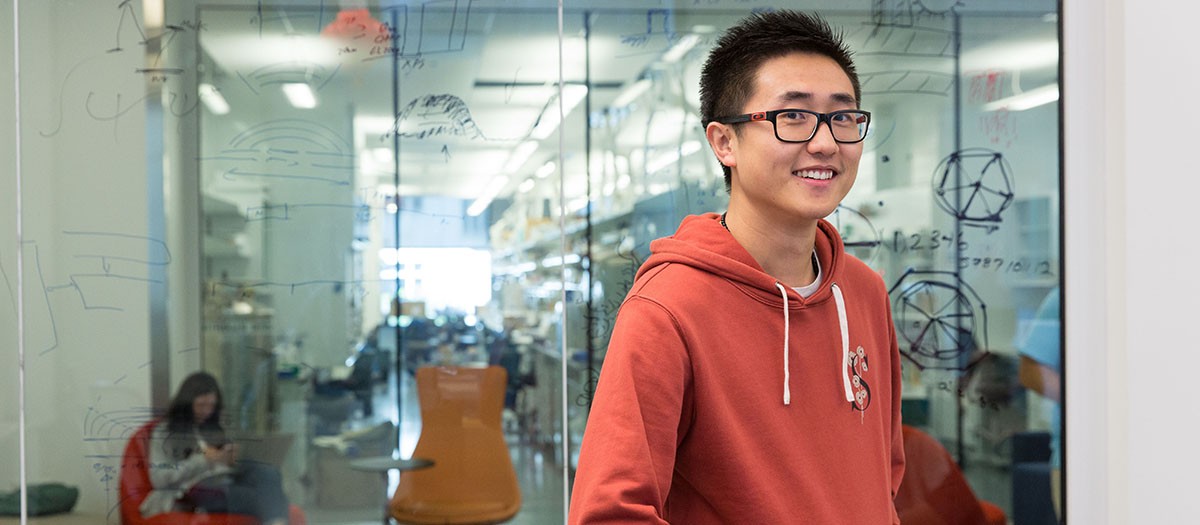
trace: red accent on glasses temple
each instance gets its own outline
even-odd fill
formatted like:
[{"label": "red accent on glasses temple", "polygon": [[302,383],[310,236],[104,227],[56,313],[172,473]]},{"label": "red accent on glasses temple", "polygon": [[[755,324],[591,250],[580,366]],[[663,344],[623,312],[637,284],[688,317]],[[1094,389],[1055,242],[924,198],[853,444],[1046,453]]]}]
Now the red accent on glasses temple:
[{"label": "red accent on glasses temple", "polygon": [[750,114],[750,120],[755,121],[766,120],[765,112],[756,112]]}]

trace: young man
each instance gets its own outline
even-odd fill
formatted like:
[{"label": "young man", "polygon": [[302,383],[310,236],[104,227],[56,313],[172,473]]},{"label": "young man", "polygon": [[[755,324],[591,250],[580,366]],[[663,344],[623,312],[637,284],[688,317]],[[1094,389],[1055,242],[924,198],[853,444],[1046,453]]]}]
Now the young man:
[{"label": "young man", "polygon": [[756,523],[874,524],[900,523],[892,503],[904,471],[900,410],[900,362],[886,289],[879,275],[844,251],[839,235],[823,218],[834,210],[855,180],[870,114],[859,109],[860,87],[847,48],[823,20],[809,15],[783,11],[751,16],[724,34],[711,53],[701,73],[701,110],[709,143],[725,171],[730,197],[727,213],[686,217],[673,237],[655,241],[617,317],[582,444],[570,511],[570,523]]}]

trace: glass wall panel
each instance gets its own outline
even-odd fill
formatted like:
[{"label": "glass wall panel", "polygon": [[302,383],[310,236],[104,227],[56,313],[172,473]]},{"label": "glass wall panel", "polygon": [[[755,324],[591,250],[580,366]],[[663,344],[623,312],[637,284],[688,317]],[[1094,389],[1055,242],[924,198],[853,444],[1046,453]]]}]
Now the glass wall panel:
[{"label": "glass wall panel", "polygon": [[[510,204],[516,170],[556,159],[557,96],[574,95],[581,82],[559,91],[557,9],[549,2],[508,3],[464,2],[401,2],[333,8],[320,3],[274,7],[199,4],[199,90],[211,98],[222,97],[229,110],[199,113],[199,174],[202,210],[203,368],[219,376],[238,410],[230,425],[249,436],[295,436],[282,468],[290,500],[306,502],[309,514],[336,521],[376,516],[385,497],[394,493],[397,517],[436,511],[446,498],[465,498],[464,509],[474,505],[521,508],[557,518],[563,516],[561,352],[562,310],[556,278],[505,289],[492,283],[508,246],[491,242],[491,219]],[[498,373],[490,404],[461,406],[471,371],[486,367]],[[375,457],[433,461],[433,467],[404,473],[373,472],[362,464]],[[537,241],[548,247],[559,236],[556,223],[548,220]],[[509,465],[514,487],[503,490],[504,472],[465,474]],[[452,429],[445,410],[462,412]]]},{"label": "glass wall panel", "polygon": [[[1060,274],[1057,14],[1054,2],[993,3],[913,2],[826,4],[820,12],[844,31],[855,55],[863,91],[863,108],[874,113],[855,187],[828,220],[837,227],[848,250],[880,273],[888,287],[904,367],[903,418],[912,431],[910,473],[950,470],[924,461],[952,460],[963,484],[983,503],[978,508],[1021,520],[1052,518],[1051,461],[1057,461],[1061,415],[1055,391],[1036,392],[1033,372],[1061,373],[1057,297]],[[586,55],[595,87],[587,142],[588,173],[567,170],[567,201],[584,194],[591,205],[567,227],[568,245],[587,245],[580,282],[589,315],[574,315],[576,330],[590,334],[585,347],[587,370],[600,370],[615,315],[654,239],[671,234],[686,214],[723,211],[727,201],[718,164],[711,157],[699,119],[698,72],[718,34],[757,7],[738,8],[723,2],[692,3],[672,9],[600,6],[578,15],[588,21]],[[619,86],[606,93],[599,84]]]},{"label": "glass wall panel", "polygon": [[[699,121],[699,68],[721,31],[767,3],[739,0],[647,2],[514,0],[109,1],[55,0],[4,4],[0,21],[18,36],[0,43],[2,75],[0,117],[0,158],[20,158],[20,171],[1,179],[0,330],[5,391],[0,397],[0,489],[59,482],[79,491],[73,512],[89,523],[121,523],[145,496],[122,490],[179,468],[158,458],[143,433],[162,418],[185,378],[204,370],[221,386],[221,428],[242,459],[279,470],[283,495],[311,523],[363,523],[428,508],[441,490],[524,523],[560,523],[594,391],[618,310],[654,240],[672,234],[685,215],[724,211],[729,199]],[[1050,511],[1050,451],[1061,414],[1052,391],[1034,393],[1036,371],[1061,369],[1056,291],[1061,283],[1057,15],[1055,2],[909,1],[809,4],[847,32],[873,121],[855,188],[830,218],[850,251],[884,276],[904,364],[904,422],[934,439],[978,498],[1014,519]],[[17,414],[24,408],[27,443],[22,457]]]},{"label": "glass wall panel", "polygon": [[[0,472],[5,473],[0,483],[6,487],[17,487],[20,469],[19,430],[19,357],[16,351],[19,347],[17,296],[17,279],[18,241],[16,223],[17,215],[17,177],[11,175],[0,177],[0,194],[6,195],[0,209],[4,210],[0,220],[0,281],[0,334],[0,382],[3,386],[0,395]],[[0,158],[11,159],[8,171],[15,174],[16,153],[15,126],[9,125],[0,129]],[[0,119],[6,122],[14,122],[14,83],[6,81],[0,85],[0,99],[7,101],[0,105]],[[9,79],[14,68],[13,42],[11,38],[0,45],[0,78]],[[14,27],[11,9],[0,14],[0,27],[10,28]]]},{"label": "glass wall panel", "polygon": [[[15,418],[5,417],[3,487],[14,490],[20,480],[35,483],[62,482],[80,489],[80,501],[101,513],[119,500],[116,473],[125,422],[149,414],[151,314],[148,299],[162,284],[154,274],[170,257],[148,226],[146,79],[136,71],[146,66],[135,24],[118,24],[134,12],[111,4],[101,11],[107,23],[93,23],[96,12],[79,1],[24,5],[14,27],[19,27],[20,100],[16,106],[6,102],[6,123],[14,123],[19,108],[19,128],[6,129],[2,135],[20,156],[21,170],[6,180],[5,240],[20,239],[4,247],[4,340],[16,341],[9,328],[19,328],[23,346],[6,346],[4,362],[24,365],[7,369],[4,385],[14,394],[23,370],[26,478],[19,479],[18,458],[7,455],[20,440]],[[14,209],[19,196],[22,213],[17,219]],[[16,74],[5,74],[11,89]]]}]

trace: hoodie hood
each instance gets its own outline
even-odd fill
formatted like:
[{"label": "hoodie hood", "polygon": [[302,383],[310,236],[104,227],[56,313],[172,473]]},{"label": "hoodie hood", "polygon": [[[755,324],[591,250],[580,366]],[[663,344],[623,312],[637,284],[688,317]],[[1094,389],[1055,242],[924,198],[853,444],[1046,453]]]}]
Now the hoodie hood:
[{"label": "hoodie hood", "polygon": [[[650,244],[651,256],[638,271],[638,278],[663,264],[679,263],[708,272],[735,283],[761,301],[781,307],[783,300],[777,286],[778,280],[765,272],[761,266],[720,223],[720,215],[713,213],[689,216],[684,219],[675,235],[655,240]],[[793,289],[784,285],[791,308],[800,309],[804,305],[823,302],[832,298],[832,286],[840,277],[843,265],[844,249],[840,236],[834,227],[825,220],[820,220],[814,242],[814,248],[824,273],[822,284],[809,298],[803,298]]]},{"label": "hoodie hood", "polygon": [[790,405],[790,319],[793,311],[834,300],[837,311],[841,339],[840,358],[843,393],[848,402],[854,403],[856,399],[850,376],[849,332],[845,301],[838,282],[842,273],[844,258],[844,246],[836,229],[825,220],[818,221],[817,233],[814,239],[814,249],[825,275],[819,287],[811,296],[804,298],[794,289],[783,284],[767,273],[720,222],[720,215],[713,213],[689,216],[684,219],[675,235],[653,241],[650,246],[652,254],[637,274],[638,279],[662,265],[673,263],[683,264],[718,276],[730,282],[761,302],[780,309],[783,328],[782,338],[783,404]]}]

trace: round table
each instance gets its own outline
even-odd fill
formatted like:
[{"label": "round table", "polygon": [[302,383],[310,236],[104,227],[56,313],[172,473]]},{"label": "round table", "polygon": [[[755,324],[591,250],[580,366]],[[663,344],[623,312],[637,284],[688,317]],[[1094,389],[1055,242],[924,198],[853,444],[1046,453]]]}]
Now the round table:
[{"label": "round table", "polygon": [[428,468],[435,464],[432,460],[420,458],[394,458],[390,456],[377,456],[360,458],[350,461],[349,467],[356,470],[380,472],[383,479],[384,494],[383,515],[383,524],[388,525],[390,522],[390,510],[389,506],[390,498],[388,491],[388,472],[392,470],[404,471]]}]

